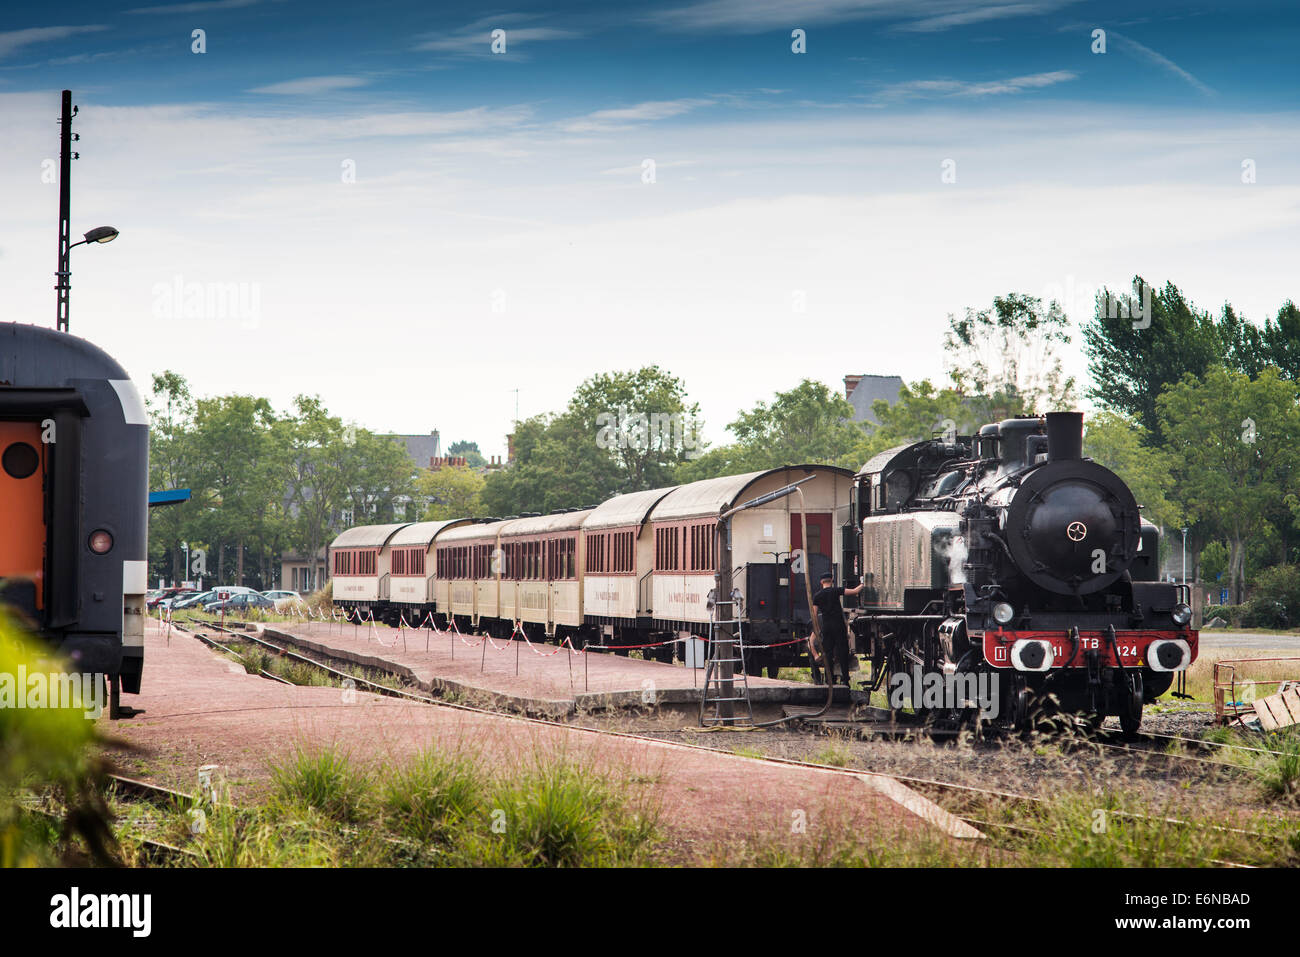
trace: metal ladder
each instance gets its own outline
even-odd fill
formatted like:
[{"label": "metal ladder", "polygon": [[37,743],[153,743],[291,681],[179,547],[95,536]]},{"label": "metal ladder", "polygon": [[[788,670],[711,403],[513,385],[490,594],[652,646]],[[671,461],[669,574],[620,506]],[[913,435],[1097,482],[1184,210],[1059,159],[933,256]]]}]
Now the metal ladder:
[{"label": "metal ladder", "polygon": [[[706,665],[706,673],[701,703],[700,726],[724,724],[735,725],[745,720],[739,713],[729,719],[722,717],[722,704],[726,702],[743,702],[748,723],[754,723],[749,691],[748,677],[744,662],[743,625],[741,619],[737,617],[721,621],[711,618],[709,633],[709,658]],[[735,629],[732,644],[732,657],[722,657],[722,644],[715,634],[718,624],[731,624]],[[733,665],[732,693],[727,693],[720,675],[721,665],[728,662]],[[724,606],[735,607],[734,601],[717,601],[714,608]],[[714,708],[712,714],[707,713],[710,706]]]}]

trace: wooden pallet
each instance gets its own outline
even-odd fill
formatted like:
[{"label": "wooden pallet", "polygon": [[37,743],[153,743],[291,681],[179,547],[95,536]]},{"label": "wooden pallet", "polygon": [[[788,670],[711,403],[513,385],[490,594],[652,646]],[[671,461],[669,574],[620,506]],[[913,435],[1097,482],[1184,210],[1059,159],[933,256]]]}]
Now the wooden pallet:
[{"label": "wooden pallet", "polygon": [[1285,691],[1254,701],[1254,708],[1263,729],[1269,731],[1300,724],[1300,690],[1292,688]]}]

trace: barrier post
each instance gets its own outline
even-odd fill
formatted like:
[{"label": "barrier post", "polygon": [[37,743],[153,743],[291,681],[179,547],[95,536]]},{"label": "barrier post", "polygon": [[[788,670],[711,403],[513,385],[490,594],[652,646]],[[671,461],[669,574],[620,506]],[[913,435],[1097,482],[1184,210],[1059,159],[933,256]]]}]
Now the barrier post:
[{"label": "barrier post", "polygon": [[519,673],[520,647],[521,647],[518,641],[515,641],[516,647],[516,667],[515,674],[517,677]]},{"label": "barrier post", "polygon": [[480,672],[482,674],[484,670],[487,642],[487,637],[485,634],[482,638],[482,654]]},{"label": "barrier post", "polygon": [[572,644],[570,639],[566,639],[566,643],[568,644],[568,662],[569,668],[570,688],[573,689],[572,655],[573,651]]}]

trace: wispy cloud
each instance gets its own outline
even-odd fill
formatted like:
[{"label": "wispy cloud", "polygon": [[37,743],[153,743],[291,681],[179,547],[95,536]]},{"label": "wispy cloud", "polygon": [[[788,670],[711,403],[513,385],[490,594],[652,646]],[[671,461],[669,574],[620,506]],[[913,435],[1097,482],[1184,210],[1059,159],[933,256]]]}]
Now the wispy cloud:
[{"label": "wispy cloud", "polygon": [[492,56],[492,32],[498,28],[506,31],[506,55],[514,54],[516,45],[527,46],[534,43],[575,38],[582,36],[580,32],[564,28],[520,25],[536,20],[538,15],[515,13],[486,17],[450,32],[423,35],[414,47],[415,51],[443,53],[464,56]]},{"label": "wispy cloud", "polygon": [[899,24],[897,30],[909,32],[936,32],[956,27],[1011,17],[1040,15],[1062,7],[1071,0],[1061,0],[1061,2],[1042,2],[1006,4],[987,6],[976,6],[970,9],[937,15]]},{"label": "wispy cloud", "polygon": [[148,15],[157,14],[183,14],[200,13],[248,7],[259,4],[263,0],[198,0],[192,2],[127,9],[127,14],[144,14]]},{"label": "wispy cloud", "polygon": [[0,32],[0,59],[12,54],[23,47],[34,44],[59,41],[80,34],[102,31],[109,28],[104,25],[84,25],[80,26],[61,26],[30,28],[12,31]]},{"label": "wispy cloud", "polygon": [[287,95],[315,95],[364,86],[370,82],[369,78],[347,75],[305,77],[248,89],[252,93]]},{"label": "wispy cloud", "polygon": [[648,21],[670,29],[693,31],[733,30],[738,32],[755,33],[771,29],[871,19],[896,21],[898,29],[920,32],[935,32],[969,24],[1013,17],[1039,15],[1059,9],[1075,0],[1029,0],[1025,2],[990,5],[980,0],[803,0],[794,4],[787,0],[703,0],[696,3],[661,11],[647,17]]},{"label": "wispy cloud", "polygon": [[601,110],[561,123],[559,128],[565,132],[578,133],[601,132],[623,128],[633,125],[665,119],[680,115],[702,106],[712,105],[713,99],[684,98],[670,101],[648,101],[630,107]]},{"label": "wispy cloud", "polygon": [[1162,68],[1185,81],[1203,94],[1209,96],[1216,95],[1216,91],[1165,56],[1131,38],[1111,30],[1107,35],[1109,39],[1119,42],[1120,47]]},{"label": "wispy cloud", "polygon": [[1077,74],[1070,71],[1053,71],[996,80],[975,82],[946,79],[920,80],[903,82],[884,87],[877,96],[881,99],[900,99],[924,97],[975,97],[1014,94],[1047,87],[1077,79]]}]

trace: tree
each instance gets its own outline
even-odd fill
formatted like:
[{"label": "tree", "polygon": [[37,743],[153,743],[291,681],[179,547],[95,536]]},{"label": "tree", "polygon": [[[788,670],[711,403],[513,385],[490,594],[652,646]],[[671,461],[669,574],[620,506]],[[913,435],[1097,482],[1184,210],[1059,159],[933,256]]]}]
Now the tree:
[{"label": "tree", "polygon": [[406,517],[404,505],[413,491],[414,469],[405,447],[393,437],[379,436],[365,429],[348,428],[343,431],[339,463],[341,469],[344,500],[354,518],[354,524],[372,523],[379,524],[402,520]]},{"label": "tree", "polygon": [[1210,314],[1195,309],[1171,282],[1155,295],[1140,276],[1135,276],[1131,296],[1118,296],[1105,289],[1098,297],[1095,317],[1084,327],[1083,336],[1094,386],[1090,394],[1105,407],[1137,421],[1156,445],[1163,440],[1161,421],[1157,411],[1157,398],[1165,387],[1180,382],[1186,374],[1200,378],[1210,366],[1224,361],[1223,337]]},{"label": "tree", "polygon": [[1300,309],[1289,299],[1279,310],[1275,319],[1267,320],[1261,336],[1267,361],[1278,368],[1285,377],[1292,380],[1300,380]]},{"label": "tree", "polygon": [[928,379],[904,385],[894,403],[878,399],[873,405],[873,414],[878,421],[864,441],[860,443],[848,461],[840,463],[856,469],[877,453],[894,447],[931,439],[952,429],[958,434],[970,434],[986,423],[972,407],[972,402],[953,388],[938,390]]},{"label": "tree", "polygon": [[195,454],[193,482],[199,494],[203,518],[198,524],[204,538],[216,545],[216,578],[222,583],[226,582],[225,561],[227,545],[235,545],[235,584],[243,584],[245,549],[249,537],[259,531],[267,515],[267,503],[276,485],[265,467],[273,451],[270,429],[275,417],[269,400],[250,396],[233,395],[197,400],[192,444]]},{"label": "tree", "polygon": [[488,475],[482,497],[484,508],[493,514],[506,515],[594,505],[613,495],[671,484],[676,468],[700,452],[698,406],[687,402],[683,383],[655,365],[628,372],[601,373],[580,384],[563,413],[539,416],[517,423],[514,443],[515,459],[511,467]]},{"label": "tree", "polygon": [[447,450],[449,456],[460,456],[465,458],[467,466],[474,468],[480,468],[487,464],[485,459],[480,450],[477,442],[463,440],[452,443]]},{"label": "tree", "polygon": [[[150,422],[150,488],[157,490],[190,487],[193,470],[193,454],[191,436],[194,402],[185,378],[171,370],[152,376],[152,395],[145,400]],[[192,501],[152,510],[149,517],[150,559],[161,561],[171,559],[158,570],[173,581],[188,579],[190,570],[181,568],[184,552],[178,545],[187,537],[187,527],[193,520],[198,507]]]},{"label": "tree", "polygon": [[1173,485],[1170,460],[1164,450],[1150,447],[1147,443],[1149,438],[1140,424],[1122,414],[1110,411],[1103,411],[1088,417],[1083,448],[1084,454],[1117,474],[1129,487],[1143,511],[1143,517],[1152,523],[1170,528],[1182,528],[1183,517],[1181,509],[1167,497]]},{"label": "tree", "polygon": [[318,398],[301,395],[295,398],[293,415],[274,424],[275,441],[286,452],[282,458],[282,484],[294,513],[293,543],[307,557],[310,587],[317,587],[314,580],[315,556],[328,543],[337,511],[347,496],[345,461],[347,454],[344,429],[340,419],[329,416]]},{"label": "tree", "polygon": [[865,437],[863,427],[853,421],[854,409],[848,401],[823,383],[805,379],[791,390],[776,393],[771,403],[759,401],[752,409],[741,412],[727,427],[737,440],[732,445],[717,449],[678,469],[677,480],[682,482],[797,464],[834,464],[846,459]]},{"label": "tree", "polygon": [[481,497],[485,484],[484,477],[467,467],[446,467],[436,470],[422,470],[416,481],[416,493],[429,502],[422,516],[423,521],[436,521],[481,516],[483,512]]},{"label": "tree", "polygon": [[1165,437],[1164,447],[1175,483],[1175,493],[1189,518],[1203,520],[1222,533],[1229,548],[1228,582],[1234,604],[1241,602],[1245,585],[1245,545],[1268,524],[1270,509],[1295,491],[1295,476],[1300,470],[1300,411],[1296,408],[1300,392],[1295,382],[1283,379],[1273,367],[1265,370],[1256,378],[1214,366],[1199,380],[1189,375],[1177,384],[1166,388],[1157,401],[1158,418]]},{"label": "tree", "polygon": [[994,298],[992,308],[978,311],[967,308],[962,319],[950,314],[944,343],[954,384],[963,395],[983,396],[1008,415],[1035,414],[1066,407],[1074,402],[1075,380],[1065,374],[1057,349],[1070,343],[1067,318],[1056,300],[1044,307],[1040,298],[1015,293]]}]

